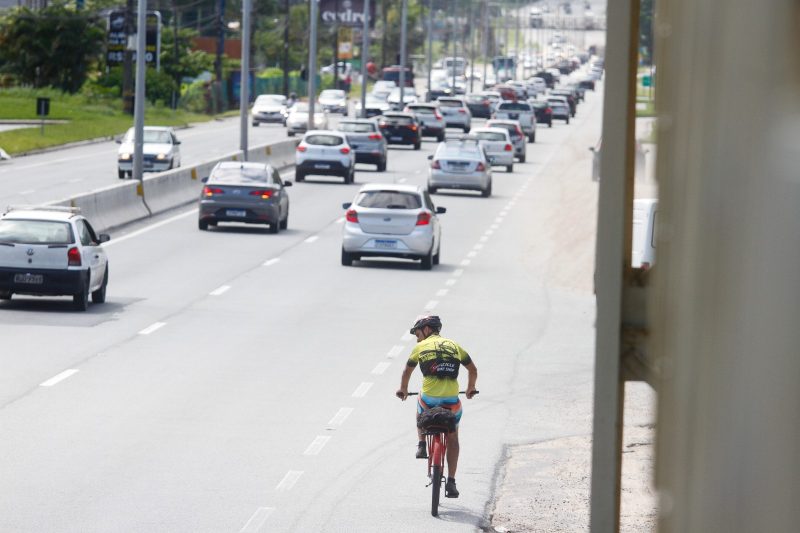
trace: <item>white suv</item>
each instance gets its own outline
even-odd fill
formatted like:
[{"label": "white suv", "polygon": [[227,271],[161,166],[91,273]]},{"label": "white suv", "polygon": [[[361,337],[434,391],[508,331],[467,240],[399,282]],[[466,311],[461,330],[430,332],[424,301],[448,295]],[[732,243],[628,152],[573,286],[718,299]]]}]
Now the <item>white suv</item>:
[{"label": "white suv", "polygon": [[346,184],[353,183],[355,170],[355,152],[349,144],[346,133],[324,130],[313,130],[306,133],[304,137],[296,149],[296,162],[295,181],[300,182],[304,181],[306,176],[312,174],[316,175],[341,176]]},{"label": "white suv", "polygon": [[87,310],[90,294],[94,303],[105,303],[108,278],[108,260],[102,245],[111,238],[106,234],[96,234],[89,221],[79,214],[79,209],[61,207],[28,207],[16,209],[11,208],[0,216],[0,300],[10,300],[13,294],[44,296],[71,295],[76,309],[83,311]]}]

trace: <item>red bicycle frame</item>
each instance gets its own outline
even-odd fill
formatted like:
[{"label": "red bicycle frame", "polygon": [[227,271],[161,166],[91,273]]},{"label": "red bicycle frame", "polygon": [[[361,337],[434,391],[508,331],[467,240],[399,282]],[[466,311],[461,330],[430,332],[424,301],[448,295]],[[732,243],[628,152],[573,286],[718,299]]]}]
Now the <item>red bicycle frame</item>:
[{"label": "red bicycle frame", "polygon": [[432,501],[431,512],[432,516],[438,516],[438,509],[440,498],[442,484],[444,480],[444,468],[447,446],[447,434],[445,428],[435,428],[426,433],[426,439],[428,451],[428,475],[432,489]]}]

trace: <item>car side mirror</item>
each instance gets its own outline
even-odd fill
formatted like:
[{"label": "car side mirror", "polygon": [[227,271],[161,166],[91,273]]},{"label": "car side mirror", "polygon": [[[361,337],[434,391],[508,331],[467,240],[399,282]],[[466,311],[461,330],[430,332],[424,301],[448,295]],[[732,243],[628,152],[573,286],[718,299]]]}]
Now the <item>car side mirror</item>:
[{"label": "car side mirror", "polygon": [[101,243],[102,243],[110,241],[111,238],[109,234],[102,233],[98,236],[100,244]]},{"label": "car side mirror", "polygon": [[447,209],[444,207],[437,207],[436,209],[436,213],[439,214],[443,214],[447,212]]},{"label": "car side mirror", "polygon": [[350,202],[345,202],[347,203],[343,203],[342,206],[343,209],[349,209],[351,207],[352,203]]},{"label": "car side mirror", "polygon": [[293,184],[293,182],[288,180],[284,180],[283,182],[283,186],[286,187],[291,187]]},{"label": "car side mirror", "polygon": [[427,158],[429,160],[433,160],[433,155],[428,155]]},{"label": "car side mirror", "polygon": [[203,177],[201,180],[202,183],[207,183],[209,179],[208,175],[207,177]]}]

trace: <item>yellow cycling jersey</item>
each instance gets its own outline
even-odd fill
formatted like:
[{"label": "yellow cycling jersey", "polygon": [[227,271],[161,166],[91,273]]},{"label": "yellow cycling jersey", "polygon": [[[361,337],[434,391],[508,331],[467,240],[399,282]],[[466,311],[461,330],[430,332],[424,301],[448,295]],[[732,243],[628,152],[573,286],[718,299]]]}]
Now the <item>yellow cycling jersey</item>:
[{"label": "yellow cycling jersey", "polygon": [[460,365],[471,364],[471,357],[462,347],[452,340],[434,334],[416,344],[408,360],[407,365],[413,368],[419,364],[423,375],[423,380],[421,392],[427,396],[440,397],[458,396],[459,388],[457,379]]}]

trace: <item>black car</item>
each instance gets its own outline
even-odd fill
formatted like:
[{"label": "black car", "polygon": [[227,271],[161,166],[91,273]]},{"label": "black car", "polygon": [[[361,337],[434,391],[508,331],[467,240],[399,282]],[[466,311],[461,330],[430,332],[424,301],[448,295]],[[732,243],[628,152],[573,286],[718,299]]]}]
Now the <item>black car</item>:
[{"label": "black car", "polygon": [[485,95],[479,94],[468,94],[465,98],[466,104],[474,118],[491,118],[492,112],[492,102]]},{"label": "black car", "polygon": [[388,144],[413,145],[415,150],[421,149],[421,127],[415,115],[411,113],[397,112],[386,112],[379,121],[379,126],[384,137]]},{"label": "black car", "polygon": [[542,124],[546,123],[548,127],[552,127],[552,110],[548,102],[543,100],[529,100],[534,110],[536,118],[537,123]]},{"label": "black car", "polygon": [[555,85],[555,78],[552,73],[547,71],[543,70],[534,74],[533,77],[538,77],[544,79],[546,84],[547,88],[553,89]]},{"label": "black car", "polygon": [[588,79],[583,79],[579,81],[578,86],[585,89],[593,91],[595,90],[595,84],[594,80],[590,79],[586,78]]}]

